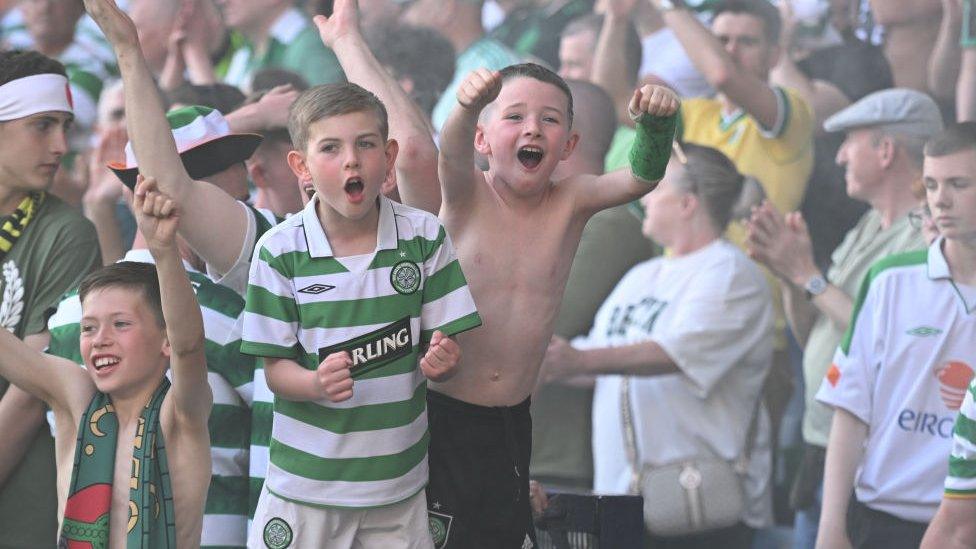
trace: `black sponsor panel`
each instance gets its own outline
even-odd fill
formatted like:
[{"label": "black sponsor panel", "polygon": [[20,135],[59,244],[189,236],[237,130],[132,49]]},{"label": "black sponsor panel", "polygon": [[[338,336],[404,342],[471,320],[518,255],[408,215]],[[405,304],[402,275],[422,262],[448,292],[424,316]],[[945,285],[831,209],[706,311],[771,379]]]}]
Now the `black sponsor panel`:
[{"label": "black sponsor panel", "polygon": [[326,357],[334,353],[344,351],[348,352],[352,360],[351,375],[354,379],[362,376],[369,372],[409,355],[412,351],[412,337],[410,320],[409,316],[385,327],[339,344],[325,348],[319,349],[319,362],[323,361]]}]

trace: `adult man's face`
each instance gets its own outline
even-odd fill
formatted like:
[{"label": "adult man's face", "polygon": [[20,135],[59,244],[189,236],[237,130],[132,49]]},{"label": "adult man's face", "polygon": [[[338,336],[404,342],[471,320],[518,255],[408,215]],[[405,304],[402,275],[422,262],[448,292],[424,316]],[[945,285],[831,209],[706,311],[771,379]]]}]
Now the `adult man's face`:
[{"label": "adult man's face", "polygon": [[19,192],[45,190],[49,188],[60,165],[61,159],[68,149],[67,136],[73,117],[69,112],[50,111],[0,123],[0,141],[4,144],[0,149],[0,187]]},{"label": "adult man's face", "polygon": [[764,33],[764,22],[756,16],[744,13],[723,12],[716,17],[712,24],[712,32],[723,45],[737,67],[765,81],[778,56],[778,45],[769,43]]},{"label": "adult man's face", "polygon": [[591,80],[593,60],[597,37],[593,32],[587,31],[561,37],[559,51],[559,75],[564,79],[582,80],[587,81]]},{"label": "adult man's face", "polygon": [[217,0],[216,3],[220,9],[225,23],[231,29],[246,31],[257,26],[266,18],[267,14],[282,4],[282,0]]},{"label": "adult man's face", "polygon": [[845,168],[846,193],[851,197],[863,201],[869,201],[873,197],[883,178],[884,167],[882,163],[882,153],[879,142],[880,136],[875,130],[862,128],[849,131],[836,156],[836,162]]},{"label": "adult man's face", "polygon": [[78,0],[24,0],[19,5],[28,31],[37,40],[54,43],[70,43],[74,35],[76,23],[84,11],[83,4]]},{"label": "adult man's face", "polygon": [[962,240],[972,243],[976,240],[976,174],[976,149],[968,148],[945,156],[933,157],[926,156],[923,169],[926,196],[933,221],[945,238]]}]

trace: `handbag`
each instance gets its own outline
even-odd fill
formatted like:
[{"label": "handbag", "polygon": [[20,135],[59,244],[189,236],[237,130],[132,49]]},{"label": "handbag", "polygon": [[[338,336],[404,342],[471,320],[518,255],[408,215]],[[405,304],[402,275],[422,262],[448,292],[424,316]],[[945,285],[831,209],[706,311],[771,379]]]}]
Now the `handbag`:
[{"label": "handbag", "polygon": [[621,408],[625,445],[632,475],[630,491],[644,497],[643,513],[646,529],[655,536],[672,537],[692,535],[732,526],[740,521],[744,514],[746,503],[743,481],[750,459],[756,433],[761,397],[757,401],[750,423],[742,456],[732,462],[713,456],[699,456],[661,465],[648,465],[640,468],[630,401],[630,376],[624,376],[621,381]]}]

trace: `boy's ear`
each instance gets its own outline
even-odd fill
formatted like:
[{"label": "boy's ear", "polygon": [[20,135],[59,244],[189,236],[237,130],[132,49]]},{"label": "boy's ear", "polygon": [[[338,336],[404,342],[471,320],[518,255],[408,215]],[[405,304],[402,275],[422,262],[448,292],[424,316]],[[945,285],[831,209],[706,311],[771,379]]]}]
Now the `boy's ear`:
[{"label": "boy's ear", "polygon": [[292,171],[299,180],[311,180],[311,176],[309,172],[308,167],[304,155],[296,150],[290,150],[287,155],[287,163]]},{"label": "boy's ear", "polygon": [[250,159],[245,164],[250,177],[256,188],[265,188],[269,186],[264,170],[263,163],[259,160]]},{"label": "boy's ear", "polygon": [[696,208],[700,203],[700,202],[696,194],[690,193],[682,193],[679,204],[680,204],[680,210],[684,218],[690,218]]},{"label": "boy's ear", "polygon": [[169,341],[168,336],[164,335],[161,351],[164,357],[171,358],[171,346]]},{"label": "boy's ear", "polygon": [[578,143],[580,138],[580,134],[576,131],[572,131],[569,138],[568,138],[563,150],[561,151],[560,160],[566,160],[571,155]]},{"label": "boy's ear", "polygon": [[381,187],[381,193],[385,195],[391,192],[397,186],[397,180],[395,167],[395,163],[399,148],[398,143],[395,139],[388,139],[385,150],[386,162],[386,177]]},{"label": "boy's ear", "polygon": [[475,150],[483,156],[491,156],[491,148],[485,135],[483,126],[479,123],[476,128],[474,143]]}]

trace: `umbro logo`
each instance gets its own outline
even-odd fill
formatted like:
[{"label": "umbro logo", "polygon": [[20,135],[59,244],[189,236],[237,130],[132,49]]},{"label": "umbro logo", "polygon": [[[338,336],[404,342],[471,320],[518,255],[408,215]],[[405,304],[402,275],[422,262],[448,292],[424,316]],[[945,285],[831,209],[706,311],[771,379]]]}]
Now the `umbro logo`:
[{"label": "umbro logo", "polygon": [[299,293],[311,294],[314,295],[320,294],[326,292],[335,288],[335,286],[323,284],[314,284],[298,290]]},{"label": "umbro logo", "polygon": [[919,337],[926,337],[938,335],[942,333],[942,330],[933,327],[927,326],[920,326],[906,332],[906,334]]}]

